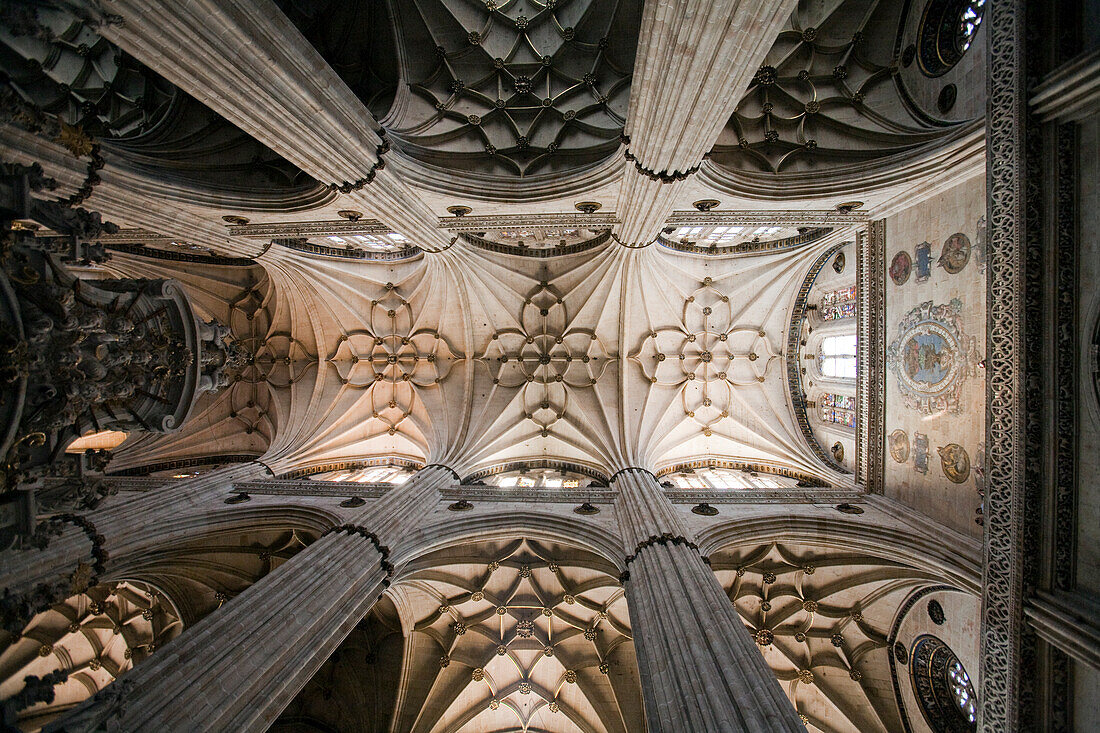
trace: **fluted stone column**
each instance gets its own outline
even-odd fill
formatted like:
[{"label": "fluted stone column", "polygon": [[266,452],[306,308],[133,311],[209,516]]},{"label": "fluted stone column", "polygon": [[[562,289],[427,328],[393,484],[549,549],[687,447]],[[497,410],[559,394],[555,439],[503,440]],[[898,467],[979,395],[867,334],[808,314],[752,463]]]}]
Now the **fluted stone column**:
[{"label": "fluted stone column", "polygon": [[621,223],[614,232],[621,244],[634,247],[651,244],[659,233],[684,185],[683,181],[697,171],[706,153],[710,151],[782,28],[798,3],[794,0],[647,0],[643,14],[625,131],[628,140],[628,164],[615,209]]},{"label": "fluted stone column", "polygon": [[267,472],[262,463],[252,462],[230,465],[185,481],[174,482],[154,493],[124,493],[107,499],[99,510],[78,516],[68,515],[54,522],[61,530],[44,549],[8,550],[0,553],[0,604],[5,625],[27,620],[31,614],[96,582],[116,561],[185,537],[196,527],[213,524],[226,514],[223,501],[228,487],[234,482],[259,478]]},{"label": "fluted stone column", "polygon": [[95,4],[122,20],[102,24],[98,30],[107,38],[320,182],[339,186],[347,192],[345,208],[366,208],[427,252],[449,248],[451,235],[438,229],[438,217],[393,171],[384,171],[382,130],[366,107],[272,0],[109,0]]},{"label": "fluted stone column", "polygon": [[280,567],[203,620],[116,683],[124,690],[119,700],[110,687],[45,730],[90,731],[110,718],[124,731],[262,731],[272,723],[377,600],[392,574],[388,545],[416,527],[438,503],[438,490],[454,481],[454,472],[443,466],[428,466],[372,504],[368,504],[349,524],[334,528]]},{"label": "fluted stone column", "polygon": [[690,539],[653,473],[632,467],[617,474],[611,485],[619,493],[615,504],[621,532],[630,550],[625,585],[650,733],[776,733],[805,730],[800,719],[711,570]]}]

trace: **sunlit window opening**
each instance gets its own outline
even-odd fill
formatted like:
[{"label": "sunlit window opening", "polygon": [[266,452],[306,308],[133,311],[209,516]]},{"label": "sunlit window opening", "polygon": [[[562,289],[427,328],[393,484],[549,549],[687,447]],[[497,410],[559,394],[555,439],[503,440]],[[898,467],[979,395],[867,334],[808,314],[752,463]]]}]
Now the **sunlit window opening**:
[{"label": "sunlit window opening", "polygon": [[826,337],[822,340],[819,352],[819,362],[821,374],[826,377],[849,380],[855,380],[857,376],[857,336],[853,333]]}]

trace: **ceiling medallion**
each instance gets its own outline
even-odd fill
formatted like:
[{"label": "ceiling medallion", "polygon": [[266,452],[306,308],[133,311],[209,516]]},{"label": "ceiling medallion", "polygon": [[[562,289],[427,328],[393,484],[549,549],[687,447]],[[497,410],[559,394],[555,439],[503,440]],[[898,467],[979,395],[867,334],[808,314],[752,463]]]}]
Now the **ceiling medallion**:
[{"label": "ceiling medallion", "polygon": [[852,201],[836,204],[835,209],[842,214],[849,214],[858,209],[862,208],[864,203],[860,201]]},{"label": "ceiling medallion", "polygon": [[601,208],[602,208],[602,204],[598,202],[586,201],[575,203],[575,208],[579,211],[585,214],[593,214]]},{"label": "ceiling medallion", "polygon": [[356,222],[363,218],[363,213],[355,210],[341,210],[337,212],[339,216],[352,222]]},{"label": "ceiling medallion", "polygon": [[221,218],[230,225],[241,226],[248,224],[250,220],[247,218],[235,215],[226,215]]},{"label": "ceiling medallion", "polygon": [[456,217],[462,217],[472,212],[472,208],[467,206],[459,205],[455,205],[447,207],[446,211]]},{"label": "ceiling medallion", "polygon": [[716,207],[720,204],[720,201],[713,199],[704,199],[693,202],[693,207],[702,212],[708,212]]}]

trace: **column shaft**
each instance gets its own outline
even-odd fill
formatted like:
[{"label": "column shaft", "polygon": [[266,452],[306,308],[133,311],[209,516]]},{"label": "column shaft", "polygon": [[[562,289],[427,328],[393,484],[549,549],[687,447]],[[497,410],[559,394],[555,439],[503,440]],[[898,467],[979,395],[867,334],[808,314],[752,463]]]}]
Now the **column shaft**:
[{"label": "column shaft", "polygon": [[103,35],[323,184],[360,184],[350,195],[348,204],[367,208],[423,249],[434,252],[449,247],[450,235],[437,228],[438,217],[394,173],[383,171],[380,162],[381,129],[366,107],[275,4],[269,0],[200,0],[184,3],[161,0],[111,0],[106,9],[121,16],[123,23],[100,26]]},{"label": "column shaft", "polygon": [[683,525],[654,476],[647,471],[631,469],[617,475],[612,486],[619,491],[616,509],[624,540],[637,543],[628,559],[628,574],[625,584],[650,733],[767,733],[805,731],[800,719],[714,575],[683,531]]},{"label": "column shaft", "polygon": [[[89,731],[109,719],[117,719],[120,730],[147,731],[175,730],[260,731],[268,727],[374,604],[392,572],[388,548],[367,526],[348,524],[331,531],[192,628],[118,682],[123,692],[119,701],[111,700],[118,690],[111,688],[74,710],[50,730]],[[382,536],[396,538],[416,528],[438,502],[438,488],[452,480],[453,472],[441,466],[430,466],[365,510],[356,519],[383,528]]]},{"label": "column shaft", "polygon": [[[721,133],[787,19],[796,8],[796,0],[647,0],[643,15],[625,131],[631,158],[615,209],[622,223],[615,229],[619,241],[630,246],[646,246],[654,240],[674,206],[685,176],[694,173]],[[647,172],[672,182],[655,181]]]},{"label": "column shaft", "polygon": [[[0,553],[0,586],[7,598],[28,597],[44,586],[56,586],[61,593],[69,594],[70,579],[82,564],[97,573],[111,567],[111,554],[117,559],[188,536],[198,526],[225,515],[225,507],[221,500],[226,494],[225,487],[236,481],[258,478],[266,471],[261,464],[254,462],[227,466],[187,481],[178,482],[155,492],[155,496],[145,493],[125,493],[107,500],[101,509],[79,517],[82,526],[70,521],[62,524],[62,534],[51,538],[45,549],[11,550]],[[45,602],[56,602],[59,597]]]}]

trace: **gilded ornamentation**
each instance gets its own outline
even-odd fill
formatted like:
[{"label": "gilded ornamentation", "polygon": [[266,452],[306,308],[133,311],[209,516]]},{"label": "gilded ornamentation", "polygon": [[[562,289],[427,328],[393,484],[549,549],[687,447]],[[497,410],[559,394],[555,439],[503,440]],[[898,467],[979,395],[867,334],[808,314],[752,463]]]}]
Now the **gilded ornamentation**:
[{"label": "gilded ornamentation", "polygon": [[969,477],[971,468],[969,457],[965,449],[954,442],[936,449],[941,460],[941,467],[945,476],[952,482],[957,484],[964,483]]},{"label": "gilded ornamentation", "polygon": [[898,463],[904,463],[909,459],[910,448],[908,436],[904,430],[897,429],[888,434],[888,438],[889,451],[892,459]]}]

